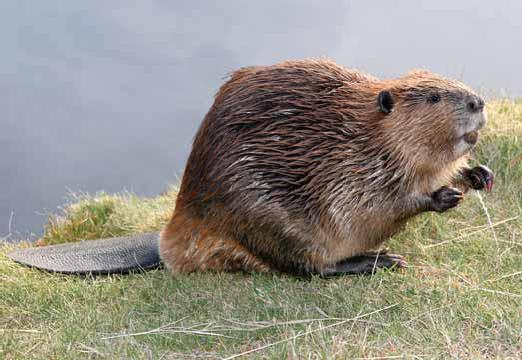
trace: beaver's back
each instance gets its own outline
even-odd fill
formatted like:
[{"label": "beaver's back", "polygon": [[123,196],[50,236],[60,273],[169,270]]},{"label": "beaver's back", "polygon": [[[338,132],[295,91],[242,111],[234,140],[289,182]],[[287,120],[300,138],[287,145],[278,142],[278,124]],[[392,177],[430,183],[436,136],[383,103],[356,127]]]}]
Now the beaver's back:
[{"label": "beaver's back", "polygon": [[[259,214],[261,207],[269,207],[269,212],[293,212],[301,213],[311,207],[323,188],[337,182],[340,175],[336,168],[346,161],[346,156],[352,153],[355,167],[356,154],[364,153],[368,140],[369,119],[356,119],[346,111],[348,107],[356,107],[362,94],[359,89],[353,89],[358,82],[370,82],[372,78],[348,70],[328,61],[294,61],[268,67],[245,68],[234,73],[229,81],[222,86],[194,141],[192,152],[187,164],[180,193],[182,201],[189,200],[194,206],[204,210],[207,203],[224,202],[231,210]],[[368,161],[365,157],[363,166],[367,166]]]}]

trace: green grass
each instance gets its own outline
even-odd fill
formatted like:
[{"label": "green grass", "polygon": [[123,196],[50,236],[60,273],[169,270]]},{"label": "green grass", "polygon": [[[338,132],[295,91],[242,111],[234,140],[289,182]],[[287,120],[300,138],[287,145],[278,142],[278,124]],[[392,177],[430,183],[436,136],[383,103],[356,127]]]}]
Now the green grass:
[{"label": "green grass", "polygon": [[[220,358],[267,346],[247,355],[253,358],[394,358],[520,358],[522,351],[522,104],[503,100],[489,106],[490,124],[475,155],[476,159],[492,168],[496,174],[496,188],[492,194],[482,194],[484,207],[476,193],[470,192],[459,209],[443,215],[425,214],[412,221],[407,230],[387,243],[393,250],[407,256],[411,267],[399,272],[380,271],[372,276],[304,280],[277,274],[221,274],[209,273],[171,276],[164,269],[126,276],[87,278],[53,275],[17,266],[4,256],[9,247],[0,248],[0,358],[14,359],[141,358],[145,359]],[[118,235],[160,228],[170,214],[176,193],[175,188],[155,199],[140,199],[130,194],[75,197],[59,217],[52,216],[40,243],[47,244],[74,239]],[[494,227],[490,228],[485,210],[489,212]]]}]

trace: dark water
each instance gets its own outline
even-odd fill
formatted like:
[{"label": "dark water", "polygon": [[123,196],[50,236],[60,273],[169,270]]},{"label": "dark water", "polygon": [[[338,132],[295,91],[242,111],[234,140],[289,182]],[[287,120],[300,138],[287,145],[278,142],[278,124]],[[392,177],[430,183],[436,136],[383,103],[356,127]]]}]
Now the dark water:
[{"label": "dark water", "polygon": [[522,94],[521,49],[522,40],[521,1],[440,1],[202,1],[168,2],[87,1],[83,2],[2,0],[0,7],[0,238],[12,231],[11,239],[40,233],[46,211],[55,211],[68,191],[119,191],[125,188],[147,196],[158,194],[181,175],[193,136],[225,75],[239,66],[273,63],[284,59],[325,56],[336,59],[340,63],[382,76],[396,76],[412,68],[423,67],[464,81],[488,93],[514,96]]}]

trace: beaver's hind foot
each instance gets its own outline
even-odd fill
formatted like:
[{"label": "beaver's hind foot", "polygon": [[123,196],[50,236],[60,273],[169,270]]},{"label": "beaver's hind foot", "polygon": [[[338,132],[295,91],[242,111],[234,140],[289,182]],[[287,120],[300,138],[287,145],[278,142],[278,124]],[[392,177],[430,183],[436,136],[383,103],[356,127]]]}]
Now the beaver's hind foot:
[{"label": "beaver's hind foot", "polygon": [[376,252],[370,252],[364,254],[348,258],[328,268],[322,272],[322,276],[352,275],[371,274],[379,269],[388,268],[395,269],[407,267],[407,263],[403,256],[395,254],[382,253]]}]

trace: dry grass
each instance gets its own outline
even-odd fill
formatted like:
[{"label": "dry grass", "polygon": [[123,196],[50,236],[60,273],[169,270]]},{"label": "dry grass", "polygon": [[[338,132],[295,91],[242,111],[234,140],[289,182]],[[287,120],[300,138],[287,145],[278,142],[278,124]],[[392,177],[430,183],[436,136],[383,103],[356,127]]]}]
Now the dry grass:
[{"label": "dry grass", "polygon": [[[281,275],[195,274],[172,277],[162,269],[134,275],[91,278],[68,277],[43,273],[17,266],[0,254],[0,358],[109,358],[200,359],[231,358],[240,355],[251,358],[364,358],[368,359],[425,358],[520,358],[522,346],[522,104],[510,101],[498,101],[489,106],[490,126],[474,156],[497,173],[496,190],[491,194],[479,196],[472,191],[459,209],[443,215],[425,214],[412,221],[405,232],[390,241],[389,246],[409,259],[410,267],[400,272],[380,271],[370,277],[344,277],[326,280],[319,278],[304,280]],[[60,216],[51,218],[41,243],[53,243],[85,237],[92,238],[159,229],[169,216],[176,193],[174,189],[156,199],[140,199],[130,194],[75,197]]]}]

